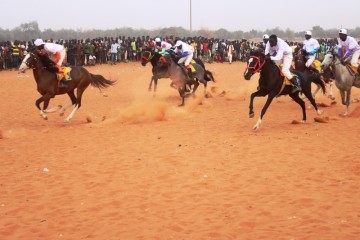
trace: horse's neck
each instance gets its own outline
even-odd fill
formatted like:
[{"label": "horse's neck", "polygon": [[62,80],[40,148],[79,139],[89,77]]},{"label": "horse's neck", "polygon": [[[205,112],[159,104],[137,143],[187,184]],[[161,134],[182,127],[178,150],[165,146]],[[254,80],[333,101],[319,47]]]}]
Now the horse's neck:
[{"label": "horse's neck", "polygon": [[156,66],[161,56],[162,55],[160,55],[156,53],[154,53],[154,55],[151,60],[152,61],[150,61],[153,67]]}]

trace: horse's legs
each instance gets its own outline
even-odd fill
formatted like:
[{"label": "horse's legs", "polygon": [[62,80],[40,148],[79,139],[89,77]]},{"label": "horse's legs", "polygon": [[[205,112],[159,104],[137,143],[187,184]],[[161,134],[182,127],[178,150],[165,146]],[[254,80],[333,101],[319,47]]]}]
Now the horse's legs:
[{"label": "horse's legs", "polygon": [[333,92],[333,82],[331,79],[329,82],[330,87],[329,94],[329,98],[332,100],[336,99],[335,98]]},{"label": "horse's legs", "polygon": [[317,112],[318,115],[320,115],[324,112],[323,111],[318,109],[317,105],[313,96],[311,93],[311,89],[309,92],[307,91],[302,92],[304,93],[304,94],[308,99]]},{"label": "horse's legs", "polygon": [[340,90],[341,100],[342,98],[342,104],[345,105],[345,109],[342,114],[344,116],[346,116],[348,113],[348,108],[350,101],[350,95],[351,89],[350,91],[346,90]]},{"label": "horse's legs", "polygon": [[196,81],[195,80],[193,90],[191,92],[194,96],[195,94],[195,93],[199,85],[199,83],[200,82]]},{"label": "horse's legs", "polygon": [[[54,97],[54,95],[49,93],[45,94],[43,96],[36,100],[36,105],[37,107],[40,111],[40,115],[43,119],[47,120],[48,119],[46,114],[46,110],[49,104],[50,99]],[[44,103],[43,109],[41,109],[40,105],[43,101]]]},{"label": "horse's legs", "polygon": [[[302,117],[302,122],[305,122],[306,121],[306,117],[305,102],[299,97],[298,92],[294,92],[296,93],[292,93],[288,95],[297,103],[301,106],[302,110],[303,118]],[[315,101],[314,102],[314,108],[315,106],[317,110],[317,107]],[[311,94],[307,93],[307,95],[311,95],[309,96],[312,97]],[[306,97],[310,98],[308,96]]]},{"label": "horse's legs", "polygon": [[261,114],[256,124],[254,125],[253,130],[257,130],[259,127],[262,121],[262,119],[271,103],[273,99],[276,95],[274,94],[269,94],[266,102],[261,111]]},{"label": "horse's legs", "polygon": [[184,106],[184,102],[185,94],[186,85],[184,84],[183,86],[178,88],[178,92],[179,92],[181,99],[182,97],[182,103],[178,106]]},{"label": "horse's legs", "polygon": [[152,76],[151,79],[148,89],[148,91],[151,91],[152,89],[152,84],[154,80],[154,76]]},{"label": "horse's legs", "polygon": [[74,91],[71,91],[67,93],[71,100],[71,102],[62,107],[60,111],[60,116],[63,116],[66,110],[73,105],[76,104],[77,100],[77,98],[75,96]]},{"label": "horse's legs", "polygon": [[254,98],[258,96],[264,96],[266,95],[261,89],[251,94],[250,102],[249,107],[249,118],[253,118],[254,117],[253,104]]}]

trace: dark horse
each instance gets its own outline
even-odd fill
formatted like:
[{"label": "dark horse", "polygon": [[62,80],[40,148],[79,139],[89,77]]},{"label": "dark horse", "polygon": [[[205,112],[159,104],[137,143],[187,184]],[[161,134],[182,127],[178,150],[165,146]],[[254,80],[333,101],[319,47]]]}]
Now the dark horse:
[{"label": "dark horse", "polygon": [[[262,121],[262,119],[271,103],[274,98],[280,95],[288,95],[297,103],[301,106],[303,115],[302,122],[306,122],[306,117],[305,104],[303,100],[299,97],[299,92],[292,93],[293,85],[284,85],[284,78],[281,74],[280,69],[271,61],[265,58],[264,52],[256,51],[252,51],[250,55],[247,65],[247,67],[244,73],[244,78],[249,81],[251,77],[255,72],[260,72],[259,86],[257,91],[251,94],[251,96],[249,108],[250,108],[249,115],[250,118],[254,117],[253,104],[254,98],[258,96],[264,96],[268,95],[267,100],[261,112],[261,114],[257,122],[253,128],[254,130],[258,129]],[[322,114],[322,111],[319,110],[311,93],[311,82],[306,76],[301,73],[297,71],[292,70],[292,73],[295,73],[300,79],[301,87],[304,94],[310,101],[316,110],[318,114]],[[325,89],[324,83],[322,81],[322,89]]]},{"label": "dark horse", "polygon": [[[81,106],[81,100],[83,93],[88,86],[91,85],[100,89],[113,85],[115,81],[106,80],[103,76],[91,74],[84,68],[79,66],[73,67],[70,73],[72,80],[67,82],[67,88],[59,88],[56,72],[55,64],[45,55],[38,53],[36,50],[26,55],[21,64],[19,70],[24,71],[28,68],[32,68],[38,91],[42,96],[36,100],[36,106],[40,111],[40,115],[47,121],[47,117],[46,113],[55,112],[61,108],[60,115],[62,116],[67,108],[74,104],[76,106],[65,120],[67,123]],[[59,106],[51,109],[47,109],[51,98],[56,97],[54,96],[67,93],[72,102],[63,107]],[[77,93],[75,97],[74,90],[77,89]],[[40,104],[44,102],[42,110]]]},{"label": "dark horse", "polygon": [[[168,65],[164,64],[159,64],[160,59],[162,55],[156,52],[151,49],[145,49],[142,51],[142,55],[141,62],[142,66],[146,66],[147,63],[150,62],[152,66],[152,75],[153,73],[149,86],[149,90],[150,92],[152,88],[152,84],[154,81],[154,93],[156,92],[158,79],[165,78],[170,78],[170,75]],[[213,76],[211,72],[205,69],[205,66],[203,62],[199,59],[194,59],[195,62],[203,68],[205,72],[204,77],[204,81],[202,82],[206,88],[207,82],[208,81],[215,81]],[[170,86],[174,87],[173,81]]]},{"label": "dark horse", "polygon": [[[333,92],[333,80],[331,79],[335,78],[332,75],[331,69],[326,69],[320,74],[314,73],[308,68],[307,68],[305,64],[307,60],[306,59],[302,52],[302,49],[297,48],[295,51],[296,52],[294,60],[294,66],[295,70],[302,72],[309,78],[311,82],[315,83],[317,85],[317,89],[313,92],[313,97],[315,97],[316,93],[320,90],[322,85],[318,83],[322,81],[326,82],[325,83],[330,85],[330,93],[329,98],[334,99]],[[326,90],[322,88],[323,92]],[[317,63],[320,65],[321,63],[322,62]]]}]

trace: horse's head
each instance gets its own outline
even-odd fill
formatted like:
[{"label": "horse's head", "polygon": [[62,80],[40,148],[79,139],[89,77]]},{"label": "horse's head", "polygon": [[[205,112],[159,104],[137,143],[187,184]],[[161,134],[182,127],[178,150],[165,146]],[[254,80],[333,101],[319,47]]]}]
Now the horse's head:
[{"label": "horse's head", "polygon": [[337,54],[336,56],[335,51],[336,50],[331,50],[333,51],[328,51],[325,55],[323,60],[321,64],[321,68],[326,69],[333,63],[335,62]]},{"label": "horse's head", "polygon": [[36,66],[40,59],[39,59],[38,55],[32,52],[29,52],[24,58],[19,68],[19,71],[23,72],[27,69],[30,68],[35,69]]},{"label": "horse's head", "polygon": [[245,80],[250,80],[251,76],[256,73],[261,71],[262,68],[266,62],[265,56],[263,52],[259,51],[251,51],[250,54],[250,56],[247,62],[247,68],[245,69],[244,76]]},{"label": "horse's head", "polygon": [[146,49],[145,51],[145,48],[142,52],[141,63],[142,66],[146,66],[147,63],[152,59],[154,55],[150,49]]}]

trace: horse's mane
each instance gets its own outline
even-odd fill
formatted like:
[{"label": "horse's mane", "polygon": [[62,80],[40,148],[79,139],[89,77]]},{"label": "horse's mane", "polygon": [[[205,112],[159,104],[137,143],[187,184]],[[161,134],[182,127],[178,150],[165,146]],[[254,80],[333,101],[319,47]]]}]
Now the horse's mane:
[{"label": "horse's mane", "polygon": [[57,73],[58,70],[54,61],[51,60],[47,54],[42,54],[36,51],[32,52],[37,55],[42,63],[43,63],[44,67],[49,71],[53,73]]}]

